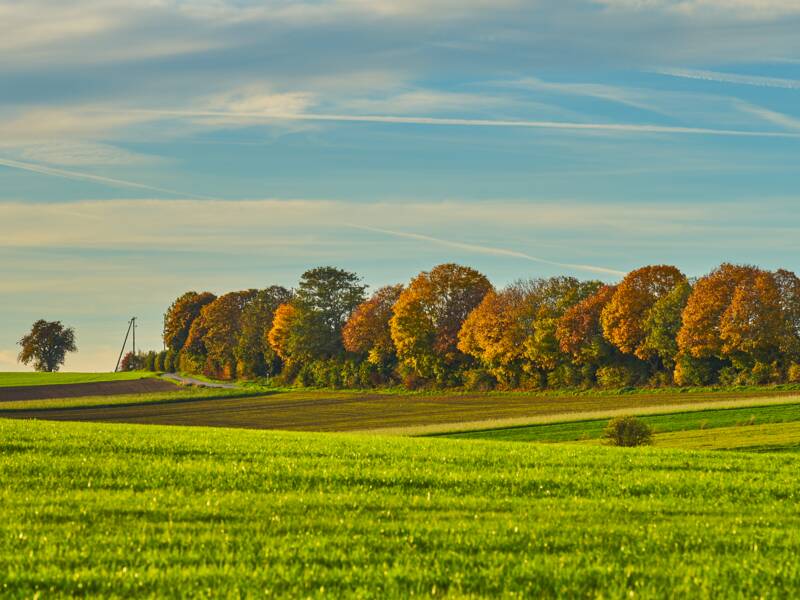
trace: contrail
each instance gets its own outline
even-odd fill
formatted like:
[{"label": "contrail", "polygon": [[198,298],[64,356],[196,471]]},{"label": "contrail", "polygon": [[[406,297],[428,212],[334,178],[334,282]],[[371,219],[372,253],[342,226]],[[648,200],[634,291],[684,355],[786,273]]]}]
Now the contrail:
[{"label": "contrail", "polygon": [[743,85],[789,89],[800,89],[800,81],[788,79],[769,77],[728,73],[703,70],[675,69],[663,69],[655,71],[656,73],[674,77]]},{"label": "contrail", "polygon": [[558,130],[593,131],[602,131],[624,133],[679,134],[725,136],[795,138],[800,138],[800,133],[736,130],[672,126],[621,124],[583,123],[549,121],[476,119],[378,115],[354,115],[311,113],[289,113],[237,112],[205,110],[153,110],[136,109],[130,110],[112,111],[133,114],[152,115],[156,117],[206,117],[236,119],[260,119],[269,120],[354,122],[448,126],[508,127],[517,128],[532,128]]},{"label": "contrail", "polygon": [[210,200],[215,200],[211,198],[170,189],[157,187],[130,181],[111,178],[69,170],[54,168],[34,163],[24,162],[0,158],[0,166],[32,172],[51,176],[60,177],[76,180],[83,180],[118,187],[123,187],[147,190],[195,199]]},{"label": "contrail", "polygon": [[386,229],[352,224],[346,224],[347,227],[394,236],[425,241],[444,246],[485,254],[500,256],[508,256],[542,264],[556,266],[572,270],[584,271],[619,276],[624,276],[627,272],[609,268],[590,265],[558,262],[512,250],[472,244],[441,239],[416,233],[395,231]]}]

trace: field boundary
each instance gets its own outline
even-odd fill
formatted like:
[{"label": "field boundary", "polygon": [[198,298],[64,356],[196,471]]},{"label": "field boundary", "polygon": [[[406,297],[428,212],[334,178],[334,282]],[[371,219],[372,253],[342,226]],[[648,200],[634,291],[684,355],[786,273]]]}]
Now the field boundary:
[{"label": "field boundary", "polygon": [[375,428],[367,430],[358,430],[357,433],[366,434],[407,436],[412,437],[432,437],[453,433],[461,433],[519,428],[535,425],[596,421],[626,415],[664,415],[736,408],[746,408],[788,404],[800,404],[800,395],[783,396],[760,398],[745,398],[738,400],[724,400],[699,402],[695,404],[675,404],[637,408],[605,409],[573,413],[561,412],[525,417],[514,417],[503,419],[488,419],[465,422],[447,423],[402,427]]}]

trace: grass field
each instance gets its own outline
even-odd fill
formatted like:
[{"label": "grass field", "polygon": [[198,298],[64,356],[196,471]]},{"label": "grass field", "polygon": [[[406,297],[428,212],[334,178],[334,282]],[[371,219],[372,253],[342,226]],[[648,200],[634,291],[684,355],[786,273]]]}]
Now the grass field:
[{"label": "grass field", "polygon": [[4,517],[0,522],[0,567],[3,597],[18,597],[98,594],[105,596],[365,596],[376,597],[505,595],[531,597],[797,597],[800,592],[800,486],[800,455],[723,453],[358,436],[0,420],[0,499]]},{"label": "grass field", "polygon": [[134,372],[104,373],[73,373],[61,372],[49,373],[27,372],[0,372],[0,387],[34,386],[89,383],[115,381],[127,381],[156,376],[152,372],[136,371]]},{"label": "grass field", "polygon": [[[647,416],[641,416],[640,419],[650,425],[656,434],[695,430],[711,430],[716,428],[739,427],[776,423],[800,422],[800,403],[759,406],[754,406],[685,412]],[[591,419],[593,420],[553,423],[515,427],[441,434],[448,437],[467,439],[480,439],[506,441],[545,442],[583,441],[601,438],[608,419]]]}]

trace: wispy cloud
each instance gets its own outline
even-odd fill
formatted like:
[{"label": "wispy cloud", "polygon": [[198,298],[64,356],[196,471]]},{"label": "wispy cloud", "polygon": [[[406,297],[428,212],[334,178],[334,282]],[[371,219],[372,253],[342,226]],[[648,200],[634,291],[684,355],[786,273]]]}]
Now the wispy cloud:
[{"label": "wispy cloud", "polygon": [[196,110],[148,110],[131,109],[119,112],[137,115],[148,115],[165,118],[195,118],[202,117],[225,118],[235,121],[243,119],[247,120],[260,119],[266,122],[275,121],[344,122],[398,124],[442,126],[525,128],[536,129],[562,130],[590,132],[708,135],[717,136],[799,138],[800,134],[769,131],[722,129],[641,124],[607,123],[588,123],[524,120],[452,118],[420,116],[330,114],[320,113],[283,113],[235,112]]},{"label": "wispy cloud", "polygon": [[44,175],[69,179],[87,181],[117,188],[128,188],[198,199],[209,199],[203,196],[149,185],[141,183],[91,174],[72,170],[66,170],[33,163],[0,158],[0,166]]},{"label": "wispy cloud", "polygon": [[349,227],[399,237],[429,242],[439,245],[481,254],[486,254],[496,256],[505,256],[553,266],[561,267],[573,271],[579,271],[597,273],[608,275],[624,276],[626,272],[615,269],[599,266],[561,262],[555,261],[508,249],[443,239],[416,233],[391,230],[382,228],[362,226],[352,224],[348,224]]},{"label": "wispy cloud", "polygon": [[705,70],[675,69],[660,69],[655,72],[660,74],[675,77],[716,82],[742,85],[788,89],[800,89],[800,81],[791,79],[739,74]]},{"label": "wispy cloud", "polygon": [[800,131],[800,118],[795,117],[759,106],[754,105],[747,103],[741,102],[736,106],[741,110],[747,113],[758,117],[768,122],[790,130]]}]

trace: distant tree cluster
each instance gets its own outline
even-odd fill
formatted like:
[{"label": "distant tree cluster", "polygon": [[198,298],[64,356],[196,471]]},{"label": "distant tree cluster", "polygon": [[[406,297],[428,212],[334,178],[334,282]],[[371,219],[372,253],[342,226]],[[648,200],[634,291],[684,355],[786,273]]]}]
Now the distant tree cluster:
[{"label": "distant tree cluster", "polygon": [[672,265],[647,266],[631,272],[616,286],[564,277],[520,281],[496,290],[484,275],[469,267],[445,263],[418,275],[407,284],[383,287],[369,297],[358,275],[329,266],[306,271],[294,291],[278,286],[234,292],[217,297],[209,293],[188,292],[173,302],[164,318],[165,353],[154,355],[153,366],[223,378],[253,378],[270,376],[283,383],[309,386],[360,387],[401,384],[413,389],[428,386],[480,389],[525,389],[729,384],[800,382],[800,280],[791,271],[765,271],[755,267],[725,264],[693,282]]}]

